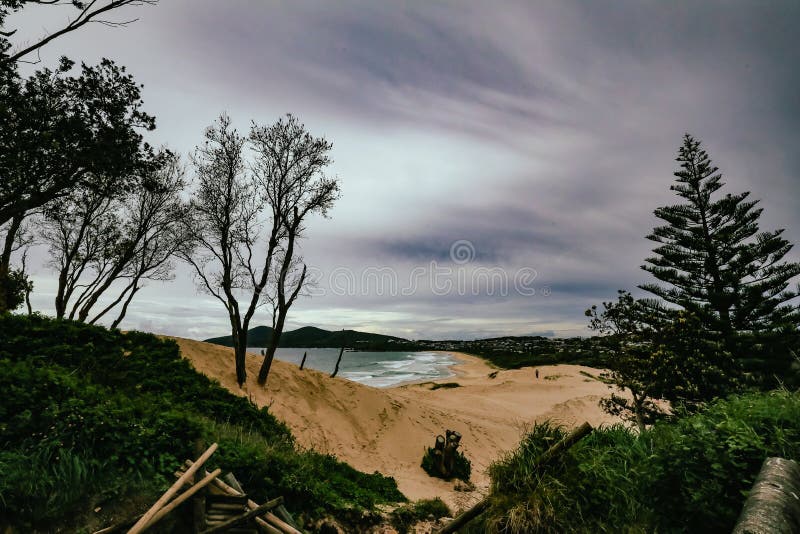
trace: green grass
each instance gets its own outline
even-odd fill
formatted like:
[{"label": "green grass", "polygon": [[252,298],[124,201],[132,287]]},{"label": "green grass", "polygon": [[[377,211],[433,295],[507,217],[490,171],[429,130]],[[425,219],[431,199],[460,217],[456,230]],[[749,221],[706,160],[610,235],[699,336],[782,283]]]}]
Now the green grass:
[{"label": "green grass", "polygon": [[800,392],[776,391],[771,393],[751,394],[715,402],[706,411],[674,421],[665,421],[638,435],[621,426],[603,427],[582,440],[557,461],[543,470],[533,462],[546,448],[564,435],[564,429],[547,424],[536,425],[523,440],[517,450],[495,463],[490,470],[492,482],[490,509],[472,526],[470,532],[730,532],[762,462],[769,456],[800,459]]},{"label": "green grass", "polygon": [[95,506],[125,498],[132,493],[160,492],[173,480],[172,474],[184,459],[193,457],[196,443],[221,445],[208,465],[232,471],[256,501],[283,495],[290,510],[309,520],[328,514],[338,517],[356,516],[380,503],[404,501],[393,479],[377,474],[364,474],[330,456],[296,449],[289,429],[265,410],[225,390],[218,383],[194,371],[173,342],[140,332],[123,333],[68,321],[58,321],[37,316],[0,316],[0,387],[5,394],[0,409],[0,516],[23,531],[46,530],[71,518],[87,514]]}]

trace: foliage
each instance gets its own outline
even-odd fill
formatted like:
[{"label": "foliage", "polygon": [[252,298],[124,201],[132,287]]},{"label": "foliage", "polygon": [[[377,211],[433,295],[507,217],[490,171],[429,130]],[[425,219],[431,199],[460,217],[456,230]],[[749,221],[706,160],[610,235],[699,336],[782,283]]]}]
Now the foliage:
[{"label": "foliage", "polygon": [[438,519],[444,517],[451,517],[451,512],[447,506],[439,497],[432,499],[424,499],[398,507],[390,513],[390,520],[395,529],[401,534],[407,534],[413,525],[421,521]]},{"label": "foliage", "polygon": [[[655,256],[647,259],[643,268],[664,284],[648,283],[640,287],[688,312],[697,318],[708,336],[721,336],[724,349],[745,363],[762,383],[774,385],[773,374],[787,379],[792,361],[786,346],[797,339],[797,326],[800,321],[800,307],[792,302],[799,293],[788,289],[793,278],[800,274],[800,263],[783,260],[793,245],[782,237],[783,230],[768,232],[760,231],[758,222],[763,210],[757,207],[758,201],[749,200],[749,192],[719,195],[723,186],[722,177],[699,141],[686,134],[677,159],[681,169],[675,172],[676,183],[671,186],[684,203],[658,208],[654,214],[667,224],[655,228],[647,238],[656,243]],[[769,339],[773,347],[783,337],[781,350],[770,353],[763,351],[762,337]],[[796,373],[790,378],[800,379]]]},{"label": "foliage", "polygon": [[33,283],[26,274],[23,269],[9,269],[7,276],[2,276],[3,270],[0,266],[0,291],[3,295],[0,299],[4,304],[7,310],[13,311],[22,305],[25,300],[25,294],[33,289]]},{"label": "foliage", "polygon": [[[141,129],[154,129],[154,119],[141,110],[141,88],[125,70],[106,58],[97,66],[81,65],[80,75],[71,75],[74,63],[63,57],[57,69],[41,69],[26,80],[20,79],[14,67],[0,61],[0,177],[0,226],[5,225],[5,247],[14,242],[22,221],[45,206],[64,197],[79,186],[91,189],[124,189],[127,184],[125,177],[146,167],[151,157],[150,147],[142,141]],[[10,271],[8,255],[4,254],[0,263],[0,279],[5,279]],[[5,292],[0,292],[0,313],[8,308],[4,300]]]},{"label": "foliage", "polygon": [[695,411],[706,402],[733,392],[738,386],[741,373],[739,367],[716,339],[709,337],[698,319],[688,312],[668,309],[650,301],[634,299],[630,292],[619,290],[617,302],[604,302],[602,312],[595,305],[585,312],[590,319],[589,328],[606,336],[601,338],[610,351],[608,362],[609,371],[602,373],[601,379],[628,393],[630,398],[614,393],[601,401],[602,408],[609,413],[636,422],[640,430],[665,414],[663,409],[655,401],[659,399],[670,401],[673,408],[681,407],[685,411]]},{"label": "foliage", "polygon": [[597,429],[544,469],[535,466],[535,461],[544,450],[565,434],[564,429],[547,423],[536,425],[523,439],[518,449],[489,468],[492,481],[489,510],[477,520],[472,532],[730,532],[762,462],[769,456],[800,458],[800,393],[779,390],[767,393],[753,393],[714,402],[704,411],[675,420],[661,421],[639,435],[620,425]]},{"label": "foliage", "polygon": [[[268,413],[193,370],[180,355],[176,343],[139,332],[122,333],[80,323],[33,316],[0,316],[0,385],[6,398],[0,407],[0,442],[5,446],[0,461],[0,516],[12,517],[19,527],[40,528],[69,516],[76,516],[95,503],[104,501],[137,484],[153,489],[162,488],[183,459],[193,456],[195,440],[217,441],[221,447],[213,459],[220,467],[233,471],[254,496],[265,499],[283,494],[292,508],[311,518],[327,513],[345,513],[403,499],[392,479],[379,475],[365,475],[327,455],[295,449],[289,430]],[[27,484],[19,483],[27,461],[38,479]]]}]

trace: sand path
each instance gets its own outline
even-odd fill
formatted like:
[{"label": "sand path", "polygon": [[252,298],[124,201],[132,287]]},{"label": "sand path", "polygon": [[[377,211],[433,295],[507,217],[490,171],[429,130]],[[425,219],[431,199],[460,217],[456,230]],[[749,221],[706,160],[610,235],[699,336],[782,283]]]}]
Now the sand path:
[{"label": "sand path", "polygon": [[[469,355],[455,353],[461,363],[453,368],[457,376],[439,381],[460,383],[459,388],[430,390],[431,383],[411,384],[389,389],[376,389],[310,369],[300,371],[296,365],[275,360],[266,389],[257,386],[256,379],[261,357],[249,354],[247,362],[248,382],[241,390],[235,380],[232,349],[192,340],[176,338],[183,354],[197,369],[237,394],[250,397],[256,404],[269,406],[270,412],[289,426],[301,446],[332,454],[363,472],[378,472],[395,477],[401,491],[411,499],[442,497],[455,511],[469,506],[485,492],[489,482],[486,469],[493,461],[517,445],[525,429],[535,421],[552,419],[571,426],[586,421],[594,425],[617,422],[598,407],[598,400],[608,393],[607,386],[580,374],[581,369],[597,375],[597,370],[574,365],[540,366],[537,380],[533,368],[497,371],[483,360]],[[475,492],[456,491],[453,483],[429,477],[419,466],[425,446],[432,446],[435,435],[443,433],[446,428],[462,433],[462,449],[471,462]]]}]

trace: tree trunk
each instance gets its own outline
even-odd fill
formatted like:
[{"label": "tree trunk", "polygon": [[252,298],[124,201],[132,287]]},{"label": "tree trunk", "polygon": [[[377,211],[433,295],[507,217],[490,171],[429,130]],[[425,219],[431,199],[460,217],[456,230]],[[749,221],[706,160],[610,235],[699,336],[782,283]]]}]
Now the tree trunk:
[{"label": "tree trunk", "polygon": [[238,325],[232,325],[232,342],[234,350],[235,360],[235,367],[238,386],[241,387],[246,383],[246,359],[247,337],[247,333],[241,329]]},{"label": "tree trunk", "polygon": [[269,374],[276,350],[278,346],[288,311],[288,306],[284,309],[278,309],[278,317],[274,326],[271,339],[263,362],[258,375],[258,383],[263,386],[265,385]]},{"label": "tree trunk", "polygon": [[639,397],[632,391],[633,402],[634,408],[634,413],[636,421],[637,426],[641,435],[646,429],[643,414],[643,409],[644,397]]},{"label": "tree trunk", "polygon": [[2,253],[0,256],[0,313],[8,311],[8,305],[6,291],[7,284],[5,282],[10,272],[10,261],[13,248],[13,244],[22,222],[23,216],[17,216],[12,219],[5,237]]},{"label": "tree trunk", "polygon": [[764,462],[741,512],[739,519],[732,534],[787,534],[800,532],[800,467],[796,461],[779,458],[767,458]]}]

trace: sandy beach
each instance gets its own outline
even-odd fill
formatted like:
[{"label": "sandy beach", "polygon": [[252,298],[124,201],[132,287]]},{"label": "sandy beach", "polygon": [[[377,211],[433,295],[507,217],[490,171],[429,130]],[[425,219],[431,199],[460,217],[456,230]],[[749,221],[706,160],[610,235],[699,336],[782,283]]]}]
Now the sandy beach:
[{"label": "sandy beach", "polygon": [[[596,369],[572,365],[540,366],[537,380],[534,367],[515,370],[496,370],[481,359],[469,355],[455,353],[460,363],[452,368],[456,375],[439,381],[459,383],[461,387],[431,390],[431,382],[410,384],[388,389],[376,389],[310,369],[300,370],[293,364],[275,359],[266,389],[255,383],[261,356],[248,355],[248,383],[240,389],[235,380],[232,349],[193,340],[175,338],[184,357],[190,360],[197,370],[217,380],[234,393],[249,397],[259,406],[269,406],[270,412],[289,426],[301,446],[332,454],[365,472],[377,471],[395,477],[401,491],[411,499],[440,497],[455,510],[465,508],[480,498],[488,486],[487,466],[517,445],[526,428],[536,421],[551,419],[567,425],[574,425],[586,421],[594,425],[617,422],[598,407],[598,400],[609,392],[607,386],[579,373],[583,370],[597,375]],[[424,448],[432,445],[436,434],[443,434],[446,428],[462,433],[462,449],[471,462],[474,491],[457,491],[454,483],[430,477],[419,467]]]}]

